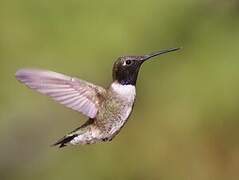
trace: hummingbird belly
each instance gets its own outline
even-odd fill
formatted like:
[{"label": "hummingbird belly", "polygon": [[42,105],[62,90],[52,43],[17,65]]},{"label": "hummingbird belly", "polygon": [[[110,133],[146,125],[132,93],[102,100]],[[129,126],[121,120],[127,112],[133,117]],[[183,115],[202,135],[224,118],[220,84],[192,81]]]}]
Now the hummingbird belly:
[{"label": "hummingbird belly", "polygon": [[95,122],[97,126],[98,126],[102,133],[102,137],[107,140],[111,140],[120,130],[127,121],[132,111],[135,98],[135,87],[130,85],[124,85],[112,84],[111,87],[108,92],[108,96],[104,102],[102,103],[102,107],[97,116]]}]

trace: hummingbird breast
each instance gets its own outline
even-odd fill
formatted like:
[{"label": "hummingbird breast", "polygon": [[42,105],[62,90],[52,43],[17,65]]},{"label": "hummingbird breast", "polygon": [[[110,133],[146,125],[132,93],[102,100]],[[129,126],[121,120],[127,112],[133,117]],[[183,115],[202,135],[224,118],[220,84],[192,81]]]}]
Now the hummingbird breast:
[{"label": "hummingbird breast", "polygon": [[105,99],[102,103],[101,107],[97,115],[96,120],[95,122],[99,129],[101,129],[102,135],[104,138],[108,139],[112,139],[120,130],[127,121],[132,111],[135,98],[136,92],[135,86],[131,85],[122,85],[116,82],[113,82],[107,92],[106,98]]}]

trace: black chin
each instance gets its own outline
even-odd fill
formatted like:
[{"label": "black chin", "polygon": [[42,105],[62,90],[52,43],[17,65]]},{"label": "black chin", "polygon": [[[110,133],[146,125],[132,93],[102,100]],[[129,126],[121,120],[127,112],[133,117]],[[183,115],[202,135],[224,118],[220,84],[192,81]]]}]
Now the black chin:
[{"label": "black chin", "polygon": [[137,80],[129,79],[121,79],[123,80],[118,80],[119,84],[124,85],[134,85],[135,87],[136,83]]},{"label": "black chin", "polygon": [[133,85],[135,86],[136,84],[138,73],[140,69],[141,65],[144,62],[140,61],[136,61],[130,66],[119,66],[115,68],[114,67],[113,76],[113,80],[118,82],[119,83],[123,85]]},{"label": "black chin", "polygon": [[117,75],[117,80],[120,84],[125,85],[133,85],[135,86],[137,81],[138,73],[139,69],[137,69],[132,72],[128,71],[126,71],[122,72]]}]

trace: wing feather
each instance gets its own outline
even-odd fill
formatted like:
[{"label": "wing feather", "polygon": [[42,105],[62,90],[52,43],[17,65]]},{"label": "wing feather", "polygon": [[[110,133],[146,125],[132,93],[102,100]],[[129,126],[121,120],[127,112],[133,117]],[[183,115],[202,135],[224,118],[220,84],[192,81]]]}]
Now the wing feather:
[{"label": "wing feather", "polygon": [[101,87],[79,79],[70,77],[62,74],[51,71],[44,70],[30,69],[21,69],[16,72],[16,78],[30,88],[35,90],[45,95],[49,96],[56,101],[74,110],[78,111],[87,116],[91,118],[95,117],[98,111],[100,104],[100,97],[103,97],[106,91],[105,89]]}]

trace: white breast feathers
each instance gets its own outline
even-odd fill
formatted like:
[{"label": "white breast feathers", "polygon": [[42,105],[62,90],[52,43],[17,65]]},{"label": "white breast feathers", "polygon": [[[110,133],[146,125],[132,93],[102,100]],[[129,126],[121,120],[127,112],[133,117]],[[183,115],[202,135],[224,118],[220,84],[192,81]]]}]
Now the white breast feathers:
[{"label": "white breast feathers", "polygon": [[131,85],[123,85],[116,82],[112,83],[111,86],[112,90],[122,97],[126,99],[130,102],[133,102],[135,98],[136,93],[136,89],[135,86]]}]

